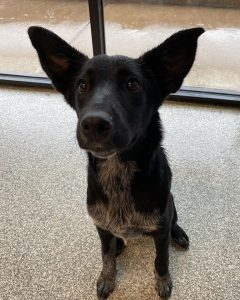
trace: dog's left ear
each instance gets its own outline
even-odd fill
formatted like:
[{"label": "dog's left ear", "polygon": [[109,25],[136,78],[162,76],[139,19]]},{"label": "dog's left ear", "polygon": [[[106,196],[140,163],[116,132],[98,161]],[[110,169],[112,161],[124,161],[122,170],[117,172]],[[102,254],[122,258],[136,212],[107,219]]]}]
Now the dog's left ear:
[{"label": "dog's left ear", "polygon": [[150,72],[151,75],[158,85],[161,90],[161,96],[165,98],[165,97],[171,93],[175,93],[181,86],[184,79],[190,70],[193,64],[195,58],[197,46],[197,42],[198,38],[205,30],[201,28],[194,28],[180,31],[176,33],[170,37],[161,44],[155,48],[147,52],[141,56],[138,60],[146,72]]}]

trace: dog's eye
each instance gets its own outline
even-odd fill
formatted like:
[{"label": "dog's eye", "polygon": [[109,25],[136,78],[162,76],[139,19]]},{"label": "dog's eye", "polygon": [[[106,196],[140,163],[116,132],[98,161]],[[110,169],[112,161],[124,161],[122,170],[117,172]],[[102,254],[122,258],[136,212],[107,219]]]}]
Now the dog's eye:
[{"label": "dog's eye", "polygon": [[85,80],[80,80],[78,88],[79,93],[85,93],[87,89],[87,84]]},{"label": "dog's eye", "polygon": [[129,91],[134,92],[139,91],[141,87],[137,79],[130,79],[127,83],[127,87]]}]

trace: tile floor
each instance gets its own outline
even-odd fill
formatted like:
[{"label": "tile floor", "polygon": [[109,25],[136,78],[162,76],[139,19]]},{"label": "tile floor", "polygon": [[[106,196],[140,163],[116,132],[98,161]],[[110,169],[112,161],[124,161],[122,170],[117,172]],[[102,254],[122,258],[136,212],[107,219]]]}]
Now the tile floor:
[{"label": "tile floor", "polygon": [[[96,300],[95,282],[101,268],[100,245],[95,229],[86,211],[86,155],[78,148],[75,136],[76,117],[74,111],[65,104],[60,95],[49,91],[24,89],[2,88],[0,99],[0,285],[0,300]],[[170,247],[170,268],[174,284],[171,300],[230,300],[239,298],[240,279],[239,275],[240,261],[239,201],[240,187],[240,110],[223,107],[199,106],[166,102],[160,110],[165,130],[164,144],[170,160],[174,176],[173,185],[173,192],[179,215],[180,223],[190,236],[191,244],[189,251],[182,252]],[[118,260],[118,273],[116,289],[110,300],[142,300],[157,299],[154,287],[153,265],[154,251],[152,240],[146,239],[131,241],[125,252]]]}]

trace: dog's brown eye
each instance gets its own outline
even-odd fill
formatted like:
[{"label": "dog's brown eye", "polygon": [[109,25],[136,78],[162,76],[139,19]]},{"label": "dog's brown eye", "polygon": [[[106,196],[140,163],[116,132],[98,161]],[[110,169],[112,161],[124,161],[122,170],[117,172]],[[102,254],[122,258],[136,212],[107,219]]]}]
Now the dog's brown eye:
[{"label": "dog's brown eye", "polygon": [[86,81],[82,80],[80,80],[78,89],[80,93],[82,93],[86,92],[87,88],[87,84]]},{"label": "dog's brown eye", "polygon": [[129,91],[135,92],[139,90],[141,87],[139,83],[136,79],[130,79],[127,83],[127,87]]}]

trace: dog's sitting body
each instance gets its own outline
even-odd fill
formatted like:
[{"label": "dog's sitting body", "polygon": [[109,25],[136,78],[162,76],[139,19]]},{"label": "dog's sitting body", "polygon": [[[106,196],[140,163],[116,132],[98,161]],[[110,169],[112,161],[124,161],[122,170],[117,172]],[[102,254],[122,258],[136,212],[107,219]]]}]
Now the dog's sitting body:
[{"label": "dog's sitting body", "polygon": [[171,192],[171,173],[165,153],[161,145],[162,137],[162,131],[158,109],[162,102],[169,94],[177,91],[191,68],[195,58],[198,37],[205,31],[201,28],[197,28],[181,31],[173,35],[162,44],[146,53],[137,59],[133,59],[123,56],[112,56],[100,55],[90,59],[73,48],[55,34],[45,29],[38,27],[31,27],[28,32],[33,45],[37,50],[42,67],[49,76],[57,90],[63,94],[68,104],[76,111],[78,117],[77,136],[79,146],[88,152],[88,180],[87,201],[88,211],[96,226],[101,240],[102,250],[103,269],[97,283],[97,294],[99,299],[106,299],[114,289],[116,273],[116,254],[120,253],[128,239],[141,237],[146,234],[153,237],[156,248],[155,270],[156,288],[160,297],[166,299],[170,297],[172,286],[170,275],[168,269],[168,253],[170,237],[180,246],[187,248],[189,243],[187,235],[177,224],[177,215]]}]

